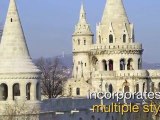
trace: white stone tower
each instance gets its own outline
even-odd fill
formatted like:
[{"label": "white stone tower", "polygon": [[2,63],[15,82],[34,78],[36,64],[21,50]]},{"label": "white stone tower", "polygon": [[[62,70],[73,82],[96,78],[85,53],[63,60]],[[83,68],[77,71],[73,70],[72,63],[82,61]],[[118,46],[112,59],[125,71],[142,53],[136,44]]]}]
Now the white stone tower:
[{"label": "white stone tower", "polygon": [[[102,70],[114,71],[117,70],[136,70],[141,69],[142,51],[142,45],[138,43],[135,43],[134,38],[134,29],[133,24],[130,24],[123,5],[122,0],[107,0],[106,6],[103,13],[102,20],[97,27],[97,39],[96,43],[99,45],[103,45],[103,44],[107,45],[108,49],[110,49],[110,53],[106,53],[109,55],[103,60],[102,61],[102,67],[99,68]],[[119,64],[119,59],[120,61],[121,64]],[[104,67],[106,64],[106,68]],[[122,50],[123,48],[123,52]]]},{"label": "white stone tower", "polygon": [[[73,78],[65,84],[65,94],[71,96],[87,96],[89,91],[105,91],[116,92],[121,91],[125,92],[128,91],[132,92],[139,91],[135,89],[138,89],[145,92],[147,83],[146,79],[149,74],[146,70],[142,70],[142,55],[143,53],[142,44],[135,42],[134,33],[134,26],[129,21],[126,13],[124,8],[122,0],[107,0],[101,22],[97,26],[96,33],[96,43],[93,43],[93,35],[89,28],[90,28],[86,21],[86,18],[83,6],[81,7],[80,18],[78,25],[76,27],[75,32],[73,35],[73,56],[74,65],[73,74]],[[84,81],[81,83],[78,81]],[[139,87],[134,87],[137,85]]]},{"label": "white stone tower", "polygon": [[16,5],[15,0],[10,0],[9,8],[8,11],[4,28],[1,41],[0,48],[0,103],[1,107],[6,104],[14,103],[16,101],[24,101],[32,105],[34,105],[38,104],[41,98],[40,89],[40,75],[41,73],[33,63],[29,54],[23,31],[18,13]]},{"label": "white stone tower", "polygon": [[88,46],[93,44],[93,34],[90,29],[90,25],[87,22],[86,18],[86,14],[83,4],[81,6],[79,21],[77,25],[75,26],[75,30],[72,38],[73,44],[73,60],[74,66],[73,70],[74,68],[73,76],[76,78],[86,77],[87,79],[89,76],[90,66],[89,53],[86,51]]}]

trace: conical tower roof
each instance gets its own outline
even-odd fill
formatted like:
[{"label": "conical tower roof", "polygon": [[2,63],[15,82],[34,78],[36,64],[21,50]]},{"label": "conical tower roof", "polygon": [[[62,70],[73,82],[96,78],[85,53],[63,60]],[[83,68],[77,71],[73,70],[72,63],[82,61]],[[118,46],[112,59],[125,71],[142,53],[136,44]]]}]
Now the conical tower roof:
[{"label": "conical tower roof", "polygon": [[131,39],[132,37],[132,33],[131,24],[129,22],[125,9],[123,4],[123,0],[106,0],[106,4],[103,14],[102,19],[100,23],[101,28],[100,28],[101,30],[100,31],[102,35],[100,36],[104,39],[108,38],[106,37],[110,34],[110,30],[114,35],[114,39],[115,37],[116,42],[121,42],[121,38],[122,38],[123,31],[126,31],[128,38]]},{"label": "conical tower roof", "polygon": [[87,34],[91,35],[93,34],[91,31],[90,26],[87,22],[86,18],[86,14],[83,3],[82,3],[80,11],[79,21],[77,25],[75,26],[75,30],[74,35],[78,35],[81,34],[86,35],[84,34],[89,35]]},{"label": "conical tower roof", "polygon": [[0,73],[18,73],[35,72],[39,72],[39,71],[35,65],[33,64],[31,59],[29,53],[25,38],[21,24],[18,12],[16,5],[15,0],[10,0],[10,2],[9,7],[3,32],[0,47]]},{"label": "conical tower roof", "polygon": [[122,22],[129,23],[127,15],[123,4],[122,0],[107,0],[105,8],[102,19],[102,22],[100,23],[105,24],[109,22],[116,22],[114,21],[118,22],[116,21]]}]

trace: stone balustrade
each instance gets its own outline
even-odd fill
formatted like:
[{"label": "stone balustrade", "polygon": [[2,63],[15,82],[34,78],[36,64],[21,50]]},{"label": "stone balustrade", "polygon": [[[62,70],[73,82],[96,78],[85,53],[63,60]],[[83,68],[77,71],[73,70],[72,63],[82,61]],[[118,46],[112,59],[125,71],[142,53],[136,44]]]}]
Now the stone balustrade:
[{"label": "stone balustrade", "polygon": [[142,44],[136,43],[132,43],[128,44],[113,44],[105,45],[101,44],[103,45],[99,44],[97,44],[82,46],[77,46],[73,48],[73,52],[77,52],[86,51],[87,53],[87,51],[102,50],[116,50],[114,49],[119,50],[142,50]]}]

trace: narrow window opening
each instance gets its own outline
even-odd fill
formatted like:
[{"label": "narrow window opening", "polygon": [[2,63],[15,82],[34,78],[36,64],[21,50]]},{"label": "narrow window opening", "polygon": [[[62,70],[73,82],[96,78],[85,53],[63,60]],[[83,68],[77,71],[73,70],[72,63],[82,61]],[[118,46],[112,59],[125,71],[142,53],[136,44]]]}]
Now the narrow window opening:
[{"label": "narrow window opening", "polygon": [[113,35],[109,35],[109,43],[113,43]]}]

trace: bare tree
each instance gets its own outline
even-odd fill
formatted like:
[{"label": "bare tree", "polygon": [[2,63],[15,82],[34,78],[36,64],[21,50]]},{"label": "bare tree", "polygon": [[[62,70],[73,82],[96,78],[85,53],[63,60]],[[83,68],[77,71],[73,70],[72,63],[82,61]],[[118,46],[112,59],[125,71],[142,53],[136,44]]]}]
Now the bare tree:
[{"label": "bare tree", "polygon": [[49,60],[42,58],[38,59],[36,63],[36,64],[42,72],[42,82],[41,80],[42,95],[43,95],[48,98],[56,98],[61,95],[62,95],[62,87],[64,82],[68,79],[70,74],[68,73],[68,69],[63,65],[62,64],[59,59],[58,57],[56,58],[52,58],[54,59]]},{"label": "bare tree", "polygon": [[40,111],[39,113],[39,108],[35,107],[36,106],[31,106],[24,102],[20,103],[16,102],[11,104],[6,104],[5,109],[4,107],[4,111],[5,112],[1,113],[0,118],[0,120],[39,120],[39,115]]}]

